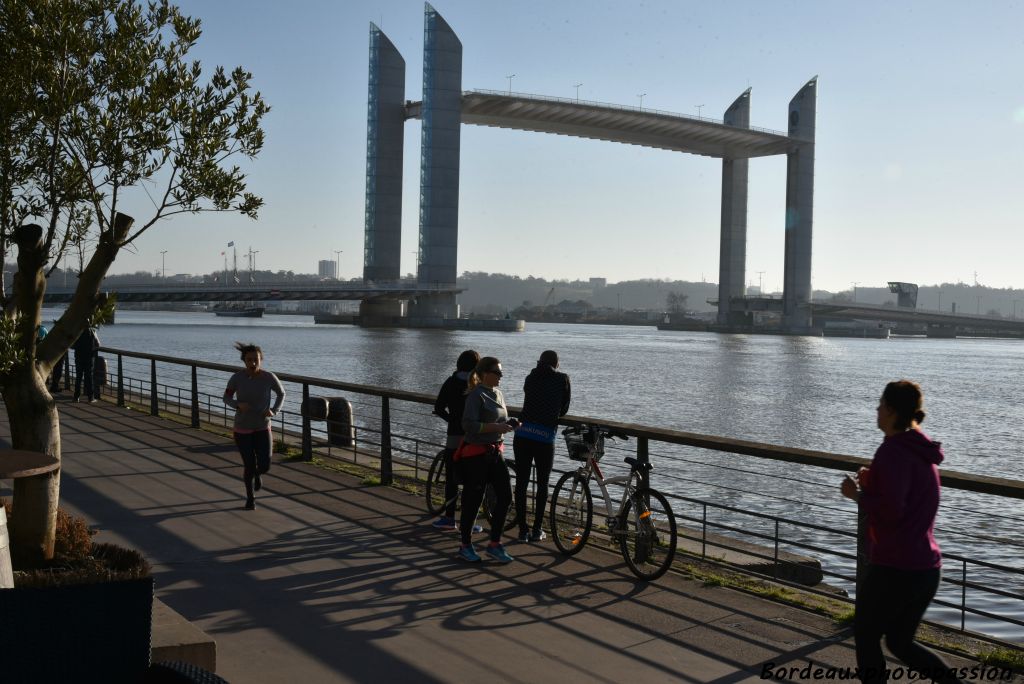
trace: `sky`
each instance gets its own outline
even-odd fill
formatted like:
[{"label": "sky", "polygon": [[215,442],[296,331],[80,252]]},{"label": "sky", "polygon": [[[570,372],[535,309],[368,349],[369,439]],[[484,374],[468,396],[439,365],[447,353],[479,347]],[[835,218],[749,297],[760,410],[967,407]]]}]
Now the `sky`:
[{"label": "sky", "polygon": [[[817,74],[818,86],[812,281],[814,288],[838,291],[897,280],[926,284],[957,282],[1024,288],[1024,2],[765,1],[699,2],[438,0],[432,4],[463,41],[463,90],[486,89],[576,98],[602,103],[643,107],[717,119],[746,88],[752,88],[751,125],[785,132],[788,100]],[[223,267],[222,251],[233,241],[241,254],[252,248],[258,269],[316,272],[318,260],[339,258],[341,277],[362,276],[369,22],[379,24],[406,60],[406,99],[422,100],[423,3],[416,0],[366,1],[179,0],[183,12],[202,19],[204,34],[191,54],[209,74],[215,65],[244,66],[273,110],[265,117],[266,145],[255,162],[242,161],[250,189],[267,202],[257,221],[233,214],[181,215],[159,224],[116,261],[110,272],[206,273]],[[669,279],[718,281],[721,160],[578,138],[466,125],[462,126],[458,271],[498,272],[547,278]],[[786,163],[784,156],[750,160],[746,282],[772,290],[782,289]],[[415,272],[418,217],[420,123],[406,123],[403,217],[402,273]],[[154,211],[148,199],[138,196],[126,207],[142,220]]]}]

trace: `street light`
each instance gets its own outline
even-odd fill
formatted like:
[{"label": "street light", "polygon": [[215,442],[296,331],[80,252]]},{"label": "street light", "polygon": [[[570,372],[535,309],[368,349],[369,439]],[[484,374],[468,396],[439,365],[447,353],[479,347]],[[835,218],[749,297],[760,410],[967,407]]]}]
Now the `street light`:
[{"label": "street light", "polygon": [[166,279],[165,264],[165,256],[168,250],[163,250],[159,253],[161,253],[162,259],[162,279]]},{"label": "street light", "polygon": [[639,99],[640,104],[639,105],[639,109],[642,110],[643,100],[643,99],[646,95],[646,93],[641,93],[643,94],[638,94],[637,96]]},{"label": "street light", "polygon": [[576,101],[578,104],[579,100],[579,89],[583,84],[584,83],[579,83],[574,85],[574,86],[576,90]]},{"label": "street light", "polygon": [[702,108],[706,105],[702,104],[700,105],[696,105],[695,107],[698,111],[698,119],[702,118],[701,117],[701,112]]},{"label": "street light", "polygon": [[336,273],[335,275],[336,279],[340,280],[340,255],[344,250],[333,250],[336,255]]},{"label": "street light", "polygon": [[852,282],[853,288],[853,302],[857,302],[857,286],[859,285],[859,281],[854,281]]},{"label": "street light", "polygon": [[505,77],[509,80],[508,90],[508,94],[511,95],[512,91],[512,80],[516,75],[517,74],[512,74]]},{"label": "street light", "polygon": [[764,296],[763,287],[763,276],[765,273],[765,271],[759,271],[755,272],[759,275],[759,296]]}]

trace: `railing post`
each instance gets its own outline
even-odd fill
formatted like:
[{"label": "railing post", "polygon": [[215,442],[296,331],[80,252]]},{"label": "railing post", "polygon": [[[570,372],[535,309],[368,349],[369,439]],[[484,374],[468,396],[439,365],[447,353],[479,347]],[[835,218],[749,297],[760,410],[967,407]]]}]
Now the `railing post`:
[{"label": "railing post", "polygon": [[[312,455],[311,421],[307,410],[301,411],[302,427],[301,448],[304,461],[312,461]],[[309,387],[307,383],[302,383],[302,407],[308,407],[310,398],[309,391]]]},{"label": "railing post", "polygon": [[389,486],[393,483],[392,456],[392,451],[389,398],[383,395],[381,410],[381,434],[380,457],[380,476],[382,485]]},{"label": "railing post", "polygon": [[123,358],[122,354],[117,354],[117,404],[120,408],[125,406],[124,388],[123,377]]},{"label": "railing post", "polygon": [[646,467],[649,462],[649,449],[648,438],[644,437],[637,437],[637,452],[638,473],[641,486],[646,488],[650,486],[649,477],[649,471]]},{"label": "railing post", "polygon": [[191,427],[196,428],[200,427],[199,404],[199,398],[197,376],[197,368],[195,364],[192,364],[191,369]]},{"label": "railing post", "polygon": [[150,412],[152,416],[157,416],[159,413],[157,390],[157,379],[156,360],[151,358],[151,385],[150,408]]},{"label": "railing post", "polygon": [[966,631],[965,627],[966,609],[966,597],[967,575],[967,560],[965,557],[962,561],[962,572],[961,595],[961,632]]},{"label": "railing post", "polygon": [[72,386],[71,363],[70,356],[71,352],[69,349],[64,355],[62,362],[64,366],[64,387],[65,391],[69,391]]},{"label": "railing post", "polygon": [[779,521],[777,517],[774,521],[774,546],[773,569],[773,577],[777,579],[778,577],[779,553]]}]

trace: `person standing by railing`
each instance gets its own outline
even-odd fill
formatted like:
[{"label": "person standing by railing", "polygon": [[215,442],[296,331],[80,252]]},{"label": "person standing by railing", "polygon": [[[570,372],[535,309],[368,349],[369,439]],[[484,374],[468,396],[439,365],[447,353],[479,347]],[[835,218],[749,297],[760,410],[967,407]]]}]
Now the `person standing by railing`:
[{"label": "person standing by railing", "polygon": [[[525,543],[542,541],[546,536],[542,529],[542,525],[548,497],[548,484],[553,465],[558,419],[568,413],[571,397],[571,387],[568,375],[557,371],[559,360],[556,351],[546,350],[541,354],[537,364],[525,380],[523,409],[519,417],[521,423],[514,436],[513,444],[516,466],[515,504],[519,531],[518,541]],[[532,465],[536,467],[536,490],[532,530],[527,521],[527,497]]]},{"label": "person standing by railing", "polygon": [[445,504],[441,515],[432,525],[435,529],[446,530],[454,530],[458,528],[455,518],[455,512],[458,495],[458,482],[452,457],[462,441],[465,432],[462,426],[469,377],[480,359],[479,353],[474,350],[466,350],[458,357],[455,372],[444,381],[436,399],[433,413],[447,422],[447,433],[445,449],[445,471],[446,475],[444,492]]},{"label": "person standing by railing", "polygon": [[515,429],[515,422],[510,423],[503,395],[498,385],[503,374],[500,361],[493,357],[482,357],[469,377],[462,423],[465,434],[462,446],[457,450],[454,459],[462,475],[463,487],[460,525],[461,545],[457,555],[463,560],[470,562],[482,561],[471,543],[472,526],[483,499],[486,486],[490,484],[494,489],[496,500],[491,519],[490,542],[484,552],[504,564],[514,560],[505,550],[500,541],[512,495],[508,469],[503,460],[503,435]]},{"label": "person standing by railing", "polygon": [[936,653],[914,641],[915,632],[938,588],[941,577],[941,554],[933,533],[940,495],[939,465],[944,457],[940,443],[931,441],[919,428],[925,417],[922,393],[918,384],[905,380],[887,383],[877,408],[877,425],[885,437],[868,467],[860,469],[856,479],[847,475],[841,486],[841,494],[857,502],[867,517],[866,544],[868,561],[856,595],[854,627],[858,670],[862,682],[887,682],[886,662],[880,643],[883,636],[890,651],[912,669],[937,682],[960,682]]},{"label": "person standing by railing", "polygon": [[[223,396],[224,403],[236,410],[233,429],[234,439],[243,461],[243,477],[246,493],[245,510],[255,510],[254,492],[262,488],[262,475],[269,471],[272,442],[271,419],[278,412],[285,398],[285,391],[278,378],[272,373],[262,369],[263,352],[257,345],[235,342],[236,347],[246,368],[232,375]],[[276,399],[271,407],[271,393],[276,394]]]},{"label": "person standing by railing", "polygon": [[88,402],[93,403],[98,401],[98,390],[95,386],[94,368],[96,356],[100,347],[100,341],[95,328],[91,327],[86,327],[73,344],[75,367],[75,386],[73,401],[78,402],[81,396],[83,379]]}]

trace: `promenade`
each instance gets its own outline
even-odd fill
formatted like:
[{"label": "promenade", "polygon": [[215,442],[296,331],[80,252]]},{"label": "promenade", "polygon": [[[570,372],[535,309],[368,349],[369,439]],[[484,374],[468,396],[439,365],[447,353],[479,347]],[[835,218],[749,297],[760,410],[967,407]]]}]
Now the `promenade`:
[{"label": "promenade", "polygon": [[[275,462],[253,511],[246,511],[236,450],[229,439],[102,402],[74,404],[60,398],[63,445],[62,506],[85,517],[99,532],[96,539],[136,547],[153,562],[157,596],[217,640],[218,674],[235,684],[267,682],[663,682],[755,682],[768,662],[787,667],[854,667],[852,636],[829,619],[722,587],[712,587],[671,573],[651,586],[636,582],[617,555],[590,548],[570,559],[560,556],[549,541],[532,545],[507,544],[516,563],[468,566],[455,560],[456,536],[431,529],[420,497],[395,489],[362,485],[360,479],[299,462]],[[0,442],[9,446],[9,425],[0,404]],[[959,667],[972,663],[948,657]],[[0,496],[11,495],[4,482]]]}]

